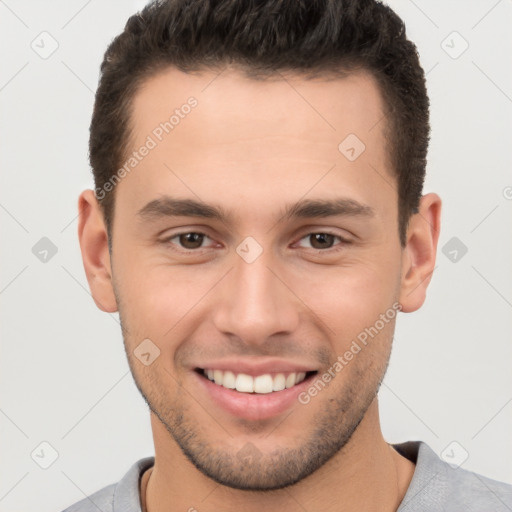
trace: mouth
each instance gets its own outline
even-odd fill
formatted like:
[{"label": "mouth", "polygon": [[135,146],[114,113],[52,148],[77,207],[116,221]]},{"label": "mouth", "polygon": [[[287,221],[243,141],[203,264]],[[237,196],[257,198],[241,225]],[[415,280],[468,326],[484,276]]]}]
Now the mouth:
[{"label": "mouth", "polygon": [[219,369],[207,368],[196,368],[195,371],[198,375],[223,388],[236,391],[240,393],[258,395],[271,394],[280,392],[294,387],[309,379],[314,375],[318,373],[318,371],[266,373],[258,375],[249,375],[245,373],[237,373],[229,370],[225,371]]},{"label": "mouth", "polygon": [[223,410],[232,416],[251,421],[269,420],[283,414],[291,408],[299,404],[298,396],[310,386],[318,371],[274,372],[251,375],[230,370],[223,370],[211,368],[195,368],[193,373],[197,375],[200,387],[213,402]]}]

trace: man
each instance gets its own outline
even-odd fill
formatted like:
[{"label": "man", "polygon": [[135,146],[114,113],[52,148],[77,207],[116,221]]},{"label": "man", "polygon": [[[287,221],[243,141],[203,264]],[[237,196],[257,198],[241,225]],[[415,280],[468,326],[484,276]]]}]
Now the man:
[{"label": "man", "polygon": [[428,99],[415,47],[406,37],[402,21],[387,7],[375,1],[326,0],[313,2],[263,0],[258,2],[179,0],[154,2],[132,18],[106,51],[91,127],[90,154],[96,189],[81,193],[79,235],[86,274],[96,305],[105,312],[119,311],[126,351],[135,381],[150,409],[156,456],[139,460],[117,484],[110,485],[67,509],[71,511],[272,510],[351,511],[511,510],[512,487],[446,464],[422,441],[388,445],[380,430],[377,394],[388,364],[397,314],[420,309],[434,268],[440,225],[441,199],[435,194],[422,194],[429,134]]}]

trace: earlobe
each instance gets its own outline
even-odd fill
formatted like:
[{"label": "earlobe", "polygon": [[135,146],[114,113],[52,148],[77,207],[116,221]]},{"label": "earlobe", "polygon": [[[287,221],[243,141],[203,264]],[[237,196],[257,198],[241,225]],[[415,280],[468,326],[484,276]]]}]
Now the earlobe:
[{"label": "earlobe", "polygon": [[117,308],[112,281],[112,275],[107,233],[100,206],[92,190],[85,190],[80,194],[78,203],[79,213],[78,234],[84,267],[92,296],[98,308],[106,312],[116,312]]},{"label": "earlobe", "polygon": [[400,301],[403,312],[413,312],[420,308],[425,301],[427,288],[429,284],[435,267],[437,246],[439,237],[440,228],[441,200],[437,194],[430,193],[422,197],[418,213],[411,216],[408,227],[406,245],[403,251]]}]

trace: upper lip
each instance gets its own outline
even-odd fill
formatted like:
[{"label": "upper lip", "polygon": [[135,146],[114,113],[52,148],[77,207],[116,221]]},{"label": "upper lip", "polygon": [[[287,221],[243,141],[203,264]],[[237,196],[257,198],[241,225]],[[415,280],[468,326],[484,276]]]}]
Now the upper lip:
[{"label": "upper lip", "polygon": [[239,358],[225,359],[213,360],[199,364],[195,368],[227,371],[231,371],[236,374],[241,373],[253,376],[268,374],[317,371],[317,369],[310,364],[289,361],[273,358],[263,358],[243,359]]}]

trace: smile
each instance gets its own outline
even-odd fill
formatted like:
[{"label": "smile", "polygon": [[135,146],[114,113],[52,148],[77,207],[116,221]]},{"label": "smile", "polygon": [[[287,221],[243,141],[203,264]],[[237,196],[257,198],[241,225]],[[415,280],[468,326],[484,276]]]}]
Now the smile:
[{"label": "smile", "polygon": [[227,413],[231,416],[251,421],[269,420],[285,413],[295,406],[303,407],[299,402],[297,396],[307,388],[318,373],[314,365],[303,362],[295,362],[272,358],[248,359],[236,358],[205,362],[192,368],[192,373],[198,391],[214,403],[217,408],[215,414]]},{"label": "smile", "polygon": [[271,374],[269,373],[253,376],[243,373],[235,373],[231,371],[225,371],[217,369],[198,369],[202,374],[212,382],[227,389],[235,390],[242,393],[266,394],[280,391],[291,388],[305,380],[309,373],[317,373],[315,372],[292,372]]}]

